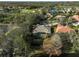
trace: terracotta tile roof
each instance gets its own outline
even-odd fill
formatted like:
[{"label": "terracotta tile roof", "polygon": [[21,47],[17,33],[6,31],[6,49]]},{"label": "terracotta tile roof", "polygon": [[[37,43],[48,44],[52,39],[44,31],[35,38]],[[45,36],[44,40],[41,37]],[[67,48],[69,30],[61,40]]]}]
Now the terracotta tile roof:
[{"label": "terracotta tile roof", "polygon": [[72,31],[74,29],[72,29],[68,26],[64,26],[60,24],[58,24],[55,32],[63,32],[64,33]]},{"label": "terracotta tile roof", "polygon": [[71,19],[77,20],[75,21],[79,21],[79,15],[75,15],[71,17],[73,18]]}]

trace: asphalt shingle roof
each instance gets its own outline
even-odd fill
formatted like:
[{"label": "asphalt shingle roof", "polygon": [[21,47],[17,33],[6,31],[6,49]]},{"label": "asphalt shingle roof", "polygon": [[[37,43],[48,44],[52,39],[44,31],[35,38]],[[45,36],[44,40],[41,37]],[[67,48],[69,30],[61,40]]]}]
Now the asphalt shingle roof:
[{"label": "asphalt shingle roof", "polygon": [[51,28],[47,26],[43,25],[38,25],[33,31],[33,33],[39,33],[37,32],[47,33],[51,33]]}]

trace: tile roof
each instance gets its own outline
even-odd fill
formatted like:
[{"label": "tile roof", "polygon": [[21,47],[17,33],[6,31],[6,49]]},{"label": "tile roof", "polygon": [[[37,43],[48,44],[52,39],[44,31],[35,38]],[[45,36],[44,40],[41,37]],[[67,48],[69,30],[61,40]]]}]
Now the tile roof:
[{"label": "tile roof", "polygon": [[73,18],[71,19],[77,20],[75,21],[79,21],[79,15],[75,15],[71,17]]},{"label": "tile roof", "polygon": [[73,29],[66,25],[67,26],[64,26],[60,24],[58,24],[55,32],[63,32],[64,33],[72,31]]}]

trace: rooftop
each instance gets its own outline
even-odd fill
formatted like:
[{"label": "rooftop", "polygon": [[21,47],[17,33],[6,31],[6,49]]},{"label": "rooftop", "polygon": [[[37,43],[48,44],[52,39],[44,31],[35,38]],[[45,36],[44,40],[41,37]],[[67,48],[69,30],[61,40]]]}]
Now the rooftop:
[{"label": "rooftop", "polygon": [[63,32],[64,33],[72,31],[73,29],[66,25],[67,26],[64,26],[60,24],[58,24],[56,30],[56,32]]},{"label": "rooftop", "polygon": [[73,18],[71,19],[77,20],[75,21],[79,21],[79,15],[75,15],[71,17]]}]

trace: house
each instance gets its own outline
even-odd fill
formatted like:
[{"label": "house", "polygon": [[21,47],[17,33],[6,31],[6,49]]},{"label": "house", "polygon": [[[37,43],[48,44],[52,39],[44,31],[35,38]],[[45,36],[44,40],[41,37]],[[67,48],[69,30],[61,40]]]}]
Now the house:
[{"label": "house", "polygon": [[73,21],[76,21],[72,23],[74,27],[75,26],[78,26],[79,24],[79,15],[73,15],[72,17]]},{"label": "house", "polygon": [[66,16],[61,15],[57,15],[55,18],[58,23],[63,23],[61,24],[66,23],[65,20],[66,20]]},{"label": "house", "polygon": [[79,22],[75,22],[77,23],[72,23],[73,26],[78,26],[79,24]]},{"label": "house", "polygon": [[40,24],[36,25],[36,27],[33,31],[32,34],[33,32],[33,40],[31,44],[34,45],[32,44],[37,45],[41,45],[43,43],[41,43],[43,40],[44,39],[51,35],[51,29],[50,24],[42,25],[38,25]]},{"label": "house", "polygon": [[56,19],[65,18],[65,16],[59,15],[58,15],[54,18]]},{"label": "house", "polygon": [[37,25],[35,29],[34,28],[33,33],[39,33],[37,32],[46,33],[51,33],[50,30],[50,26],[42,25]]},{"label": "house", "polygon": [[60,24],[58,24],[56,28],[56,32],[55,30],[56,34],[58,32],[64,33],[73,31],[73,29],[66,25],[67,26],[64,26]]},{"label": "house", "polygon": [[78,22],[79,22],[79,15],[73,15],[72,18],[74,20]]},{"label": "house", "polygon": [[46,25],[48,24],[44,25],[37,25],[35,29],[33,30],[33,34],[41,37],[45,37],[47,34],[51,34],[51,28],[50,24]]}]

